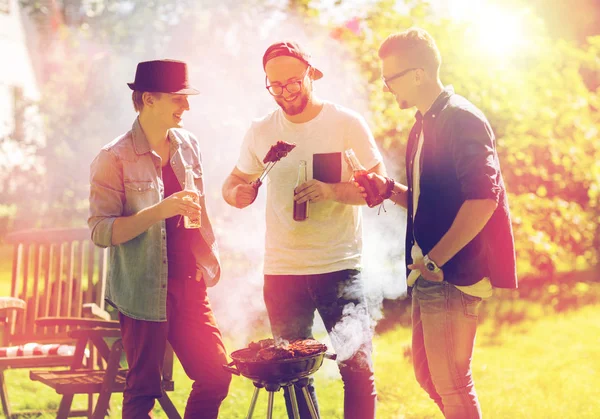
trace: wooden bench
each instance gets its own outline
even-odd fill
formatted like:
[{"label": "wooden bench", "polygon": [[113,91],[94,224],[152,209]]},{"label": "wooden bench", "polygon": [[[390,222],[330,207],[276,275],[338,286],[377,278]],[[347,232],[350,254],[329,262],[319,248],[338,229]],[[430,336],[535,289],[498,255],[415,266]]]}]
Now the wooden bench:
[{"label": "wooden bench", "polygon": [[[80,319],[58,318],[47,318],[36,321],[41,325],[54,326],[54,325],[81,326],[83,321],[88,323],[87,328],[70,331],[70,335],[78,340],[72,365],[68,370],[30,371],[30,378],[35,381],[39,381],[51,387],[59,394],[63,395],[57,414],[57,419],[64,419],[80,415],[71,411],[71,405],[75,394],[99,394],[94,410],[87,411],[87,417],[95,419],[103,419],[108,412],[109,404],[112,393],[119,393],[124,391],[127,369],[121,367],[121,359],[124,348],[120,336],[119,323]],[[169,419],[182,419],[166,392],[175,390],[172,378],[173,352],[169,345],[166,351],[163,372],[162,391],[163,395],[158,400]],[[84,361],[85,348],[92,344],[97,350],[100,356],[106,363],[106,369],[88,368]],[[115,339],[110,348],[106,341],[107,337]]]},{"label": "wooden bench", "polygon": [[[104,290],[108,252],[93,245],[89,239],[89,230],[85,228],[69,229],[27,230],[9,234],[5,239],[13,248],[12,268],[10,297],[15,301],[20,301],[26,307],[6,307],[0,311],[1,347],[17,346],[33,342],[41,344],[74,344],[74,339],[69,336],[70,327],[46,327],[35,324],[38,317],[65,316],[82,318],[88,313],[95,313],[106,319],[111,318],[104,310]],[[50,355],[45,356],[32,355],[24,356],[0,358],[0,396],[4,413],[8,419],[13,416],[8,396],[8,384],[5,379],[4,371],[8,369],[64,366],[72,364],[72,356]]]},{"label": "wooden bench", "polygon": [[[117,350],[121,340],[109,350],[103,338],[120,337],[118,321],[111,321],[110,316],[105,310],[104,295],[108,265],[108,249],[100,249],[91,242],[89,230],[85,228],[63,229],[26,230],[10,234],[5,238],[13,247],[12,275],[10,296],[0,297],[0,346],[9,347],[33,342],[41,344],[65,344],[76,345],[75,353],[69,356],[53,355],[35,355],[0,358],[0,396],[5,416],[10,419],[20,413],[12,413],[8,395],[8,386],[4,374],[4,370],[18,368],[34,369],[46,367],[67,367],[69,371],[84,369],[92,372],[89,377],[105,376],[108,366],[111,349]],[[71,404],[65,396],[64,387],[51,385],[51,381],[46,378],[39,380],[52,386],[64,397],[61,406],[68,404],[67,415],[72,416],[82,416],[93,417],[94,393],[102,395],[98,388],[83,385],[72,376],[72,394],[88,394],[88,409],[83,411],[70,411]],[[165,358],[163,377],[165,390],[172,390],[173,352],[169,345]],[[103,329],[105,336],[100,337],[98,328]],[[110,390],[123,391],[118,385]],[[169,417],[179,417],[175,410]],[[89,351],[90,357],[85,356],[86,346]],[[30,373],[31,378],[38,377],[35,373]],[[61,373],[63,378],[67,378],[69,374]]]}]

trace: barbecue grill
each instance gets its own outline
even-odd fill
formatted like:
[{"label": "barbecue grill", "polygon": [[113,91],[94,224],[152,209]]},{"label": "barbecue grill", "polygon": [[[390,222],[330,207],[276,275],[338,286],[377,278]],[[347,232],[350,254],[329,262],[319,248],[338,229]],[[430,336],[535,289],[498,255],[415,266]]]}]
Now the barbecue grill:
[{"label": "barbecue grill", "polygon": [[253,350],[247,348],[231,352],[232,362],[223,367],[234,374],[243,376],[251,380],[255,387],[246,419],[252,418],[260,389],[265,388],[268,394],[267,419],[271,419],[273,410],[274,394],[282,388],[289,395],[293,411],[294,419],[300,419],[298,405],[293,387],[295,385],[301,389],[311,414],[312,419],[319,419],[318,415],[307,388],[309,377],[317,371],[322,365],[324,358],[335,360],[337,355],[328,353],[323,349],[317,353],[306,356],[296,356],[292,358],[267,360],[261,360],[253,359]]}]

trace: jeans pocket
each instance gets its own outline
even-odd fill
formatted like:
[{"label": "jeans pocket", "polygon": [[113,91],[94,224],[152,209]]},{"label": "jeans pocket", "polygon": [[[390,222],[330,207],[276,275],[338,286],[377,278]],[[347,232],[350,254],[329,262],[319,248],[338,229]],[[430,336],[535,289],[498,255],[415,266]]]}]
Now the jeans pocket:
[{"label": "jeans pocket", "polygon": [[414,288],[413,293],[423,313],[438,313],[447,310],[448,298],[448,283],[442,282],[428,281],[421,277],[419,277]]},{"label": "jeans pocket", "polygon": [[428,280],[421,275],[420,274],[415,283],[420,280],[422,280],[421,285],[421,286],[430,287],[434,287],[443,284],[447,283],[443,281],[434,281]]},{"label": "jeans pocket", "polygon": [[467,294],[461,291],[459,291],[461,295],[461,300],[465,316],[476,318],[478,317],[479,307],[483,298]]}]

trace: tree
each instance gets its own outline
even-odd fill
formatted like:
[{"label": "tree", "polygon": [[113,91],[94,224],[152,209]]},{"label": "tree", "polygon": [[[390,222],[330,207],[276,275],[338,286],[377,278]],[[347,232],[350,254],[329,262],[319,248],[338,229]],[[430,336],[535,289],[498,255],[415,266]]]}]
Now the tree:
[{"label": "tree", "polygon": [[[200,3],[189,0],[154,0],[147,2],[135,2],[119,0],[21,0],[21,4],[37,24],[39,43],[34,45],[42,96],[40,107],[45,119],[44,126],[48,140],[47,145],[38,147],[36,154],[45,164],[45,175],[42,187],[37,179],[31,178],[29,183],[37,186],[40,191],[35,198],[39,205],[30,206],[34,214],[27,213],[25,206],[20,205],[16,216],[19,227],[69,225],[87,219],[88,182],[89,164],[101,146],[122,133],[123,127],[130,126],[132,118],[131,104],[124,96],[123,85],[111,83],[111,75],[130,73],[135,66],[135,57],[158,57],[189,54],[199,48],[194,43],[200,39],[208,45],[225,36],[242,21],[248,24],[260,20],[262,13],[275,7],[285,12],[287,5],[284,1],[270,5],[257,0],[246,2],[207,0]],[[222,72],[237,70],[233,67]]]},{"label": "tree", "polygon": [[[351,59],[341,65],[358,63],[364,79],[351,85],[357,96],[365,95],[369,98],[371,123],[378,143],[402,167],[407,135],[413,120],[413,113],[400,111],[391,97],[382,92],[377,51],[381,42],[391,33],[413,25],[424,27],[435,37],[443,56],[442,79],[481,108],[492,124],[507,186],[515,230],[519,272],[523,275],[550,275],[556,271],[586,268],[597,263],[600,237],[600,154],[598,140],[600,100],[592,82],[600,73],[600,37],[590,37],[584,45],[578,45],[550,36],[544,22],[530,9],[526,9],[530,46],[499,58],[484,49],[473,47],[473,35],[465,25],[439,17],[425,1],[411,0],[404,9],[394,0],[381,0],[353,15],[349,15],[345,25],[333,25],[331,34],[349,53]],[[123,99],[122,87],[110,82],[110,75],[130,70],[133,64],[131,56],[161,56],[167,47],[181,54],[204,50],[195,45],[200,40],[210,47],[211,57],[225,58],[229,65],[220,67],[218,80],[243,92],[239,74],[247,63],[237,50],[246,46],[242,31],[264,17],[264,13],[300,14],[308,25],[323,25],[323,10],[318,3],[305,0],[263,2],[258,0],[243,3],[211,0],[200,5],[190,0],[138,2],[111,0],[49,0],[45,1],[21,0],[23,4],[48,32],[44,34],[43,95],[41,108],[46,118],[48,145],[38,152],[47,165],[46,194],[39,196],[41,202],[52,202],[52,207],[34,206],[38,219],[47,224],[66,223],[74,219],[84,219],[87,211],[87,179],[82,178],[97,150],[108,141],[107,130],[116,136],[130,123],[129,105]],[[337,2],[329,14],[334,15],[344,2]],[[230,124],[248,123],[232,118]],[[213,80],[213,74],[203,74],[207,80]],[[118,105],[100,106],[113,103],[116,96]],[[216,40],[232,38],[231,43]]]},{"label": "tree", "polygon": [[395,1],[383,0],[374,5],[361,19],[362,30],[358,32],[343,28],[335,33],[340,40],[352,50],[369,84],[370,101],[375,121],[377,141],[386,148],[391,148],[396,159],[403,162],[408,128],[412,125],[412,114],[399,110],[390,96],[382,92],[379,77],[378,47],[389,34],[411,26],[419,26],[428,30],[437,41],[443,57],[441,76],[443,82],[453,84],[456,91],[473,101],[488,117],[496,134],[498,150],[508,191],[515,232],[518,268],[521,275],[551,276],[554,272],[588,268],[598,263],[600,212],[599,202],[600,178],[600,149],[598,145],[600,122],[598,111],[600,103],[598,93],[588,90],[582,74],[600,73],[600,64],[597,59],[600,45],[600,36],[588,38],[588,44],[579,47],[570,42],[551,39],[542,21],[533,15],[528,15],[529,30],[536,46],[500,60],[491,58],[483,51],[472,48],[470,34],[465,25],[436,17],[427,3],[415,1],[407,14],[397,11]]}]

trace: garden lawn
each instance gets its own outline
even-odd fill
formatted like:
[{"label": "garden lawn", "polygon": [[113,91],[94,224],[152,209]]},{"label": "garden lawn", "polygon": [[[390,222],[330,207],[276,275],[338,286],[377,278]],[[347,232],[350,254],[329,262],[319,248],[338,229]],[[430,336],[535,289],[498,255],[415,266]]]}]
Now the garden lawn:
[{"label": "garden lawn", "polygon": [[[492,322],[487,322],[480,327],[474,358],[474,376],[484,416],[488,418],[508,418],[579,419],[600,417],[600,403],[597,392],[600,387],[600,306],[587,306],[565,314],[556,314],[534,321],[521,323],[495,331]],[[419,387],[414,378],[410,361],[405,355],[410,343],[410,329],[398,328],[375,338],[375,358],[376,378],[379,397],[378,419],[418,418],[442,418],[436,407]],[[27,370],[6,371],[11,399],[16,410],[56,408],[61,398],[45,386],[29,381]],[[325,360],[322,368],[315,374],[322,418],[342,418],[342,385],[334,362]],[[245,418],[254,387],[249,380],[234,376],[229,396],[223,404],[220,417],[228,419]],[[175,367],[176,390],[170,395],[182,414],[190,383],[177,361]],[[259,418],[265,417],[267,397],[263,389],[260,395],[254,417]],[[274,418],[285,418],[282,392],[276,394]],[[114,395],[113,400],[114,410],[111,417],[119,418],[122,395]],[[86,406],[84,397],[74,402],[80,407]],[[155,408],[156,417],[165,417],[160,409]],[[41,416],[52,418],[52,413]]]}]

